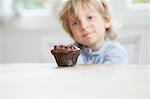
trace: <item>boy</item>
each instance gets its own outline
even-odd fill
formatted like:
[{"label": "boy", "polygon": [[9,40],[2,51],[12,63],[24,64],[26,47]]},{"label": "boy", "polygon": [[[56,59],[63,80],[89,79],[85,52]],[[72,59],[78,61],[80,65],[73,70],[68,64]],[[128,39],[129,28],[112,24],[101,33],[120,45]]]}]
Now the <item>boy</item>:
[{"label": "boy", "polygon": [[110,16],[107,5],[106,4],[104,1],[105,0],[67,0],[65,4],[60,12],[60,21],[63,26],[63,27],[70,35],[75,41],[75,45],[81,49],[81,52],[77,62],[77,64],[126,64],[128,63],[128,59],[126,50],[124,48],[120,43],[113,41],[116,37],[116,33],[114,31],[113,33]]}]

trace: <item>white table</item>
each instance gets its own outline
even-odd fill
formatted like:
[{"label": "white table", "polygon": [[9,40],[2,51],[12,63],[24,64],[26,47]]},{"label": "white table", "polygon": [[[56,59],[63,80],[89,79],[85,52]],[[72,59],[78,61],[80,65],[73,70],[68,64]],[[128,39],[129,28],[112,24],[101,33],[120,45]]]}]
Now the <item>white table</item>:
[{"label": "white table", "polygon": [[53,64],[38,64],[33,63],[29,64],[25,63],[27,64],[1,64],[0,67],[0,99],[75,99],[73,98],[80,99],[135,99],[150,99],[150,66],[142,65],[113,65],[115,66],[107,65],[78,65],[74,67],[61,68],[57,68],[57,66]]}]

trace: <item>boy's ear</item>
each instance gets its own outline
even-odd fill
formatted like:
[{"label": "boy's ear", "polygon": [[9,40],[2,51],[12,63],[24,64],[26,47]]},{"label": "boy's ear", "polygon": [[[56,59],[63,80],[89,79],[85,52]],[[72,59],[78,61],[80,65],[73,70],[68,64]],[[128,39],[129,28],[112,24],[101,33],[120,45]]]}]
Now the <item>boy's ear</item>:
[{"label": "boy's ear", "polygon": [[110,22],[106,22],[105,25],[106,30],[107,29],[111,27],[111,26]]}]

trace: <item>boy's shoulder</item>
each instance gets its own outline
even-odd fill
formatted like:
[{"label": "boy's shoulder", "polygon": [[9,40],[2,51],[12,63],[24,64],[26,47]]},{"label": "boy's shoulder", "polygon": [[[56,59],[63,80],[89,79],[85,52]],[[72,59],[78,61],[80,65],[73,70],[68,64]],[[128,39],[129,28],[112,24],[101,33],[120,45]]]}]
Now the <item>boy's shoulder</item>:
[{"label": "boy's shoulder", "polygon": [[104,43],[104,47],[112,49],[116,48],[114,49],[124,49],[123,45],[119,42],[115,41],[105,41]]},{"label": "boy's shoulder", "polygon": [[120,43],[116,41],[105,41],[105,42],[101,50],[101,52],[106,54],[110,53],[110,54],[114,53],[121,54],[127,54],[127,52],[124,46]]},{"label": "boy's shoulder", "polygon": [[103,52],[103,57],[106,63],[107,63],[107,60],[111,60],[110,63],[121,63],[119,64],[124,63],[128,63],[128,56],[127,52],[125,48],[121,43],[114,41],[107,41],[106,43],[105,41],[105,45],[104,43],[102,54]]},{"label": "boy's shoulder", "polygon": [[127,52],[124,46],[120,43],[116,41],[106,41],[103,47],[103,49],[105,50],[105,54],[106,53],[114,54],[117,55],[115,54],[122,55],[120,54],[127,55]]}]

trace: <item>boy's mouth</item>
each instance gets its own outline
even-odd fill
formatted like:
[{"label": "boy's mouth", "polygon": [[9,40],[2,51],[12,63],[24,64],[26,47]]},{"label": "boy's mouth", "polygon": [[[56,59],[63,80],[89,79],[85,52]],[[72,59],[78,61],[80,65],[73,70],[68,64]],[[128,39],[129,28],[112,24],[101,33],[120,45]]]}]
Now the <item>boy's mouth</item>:
[{"label": "boy's mouth", "polygon": [[85,33],[81,36],[83,37],[87,37],[91,35],[92,34],[94,34],[92,32],[88,32],[86,33]]}]

